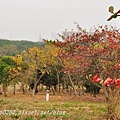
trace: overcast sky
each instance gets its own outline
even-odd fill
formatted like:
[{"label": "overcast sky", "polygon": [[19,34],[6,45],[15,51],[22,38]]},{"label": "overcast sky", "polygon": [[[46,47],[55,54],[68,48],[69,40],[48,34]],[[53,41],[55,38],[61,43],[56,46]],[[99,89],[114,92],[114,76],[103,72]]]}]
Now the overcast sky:
[{"label": "overcast sky", "polygon": [[115,26],[115,25],[119,27],[120,25],[120,18],[115,19],[110,22],[106,21],[109,16],[111,15],[108,11],[108,7],[112,5],[115,7],[115,11],[117,11],[120,7],[120,0],[0,0],[0,38],[12,39],[14,40],[16,39],[21,40],[21,39],[33,41],[38,41],[40,36],[47,39],[52,39],[52,34],[59,33],[60,33],[66,29],[70,30],[72,29],[77,30],[75,25],[74,22],[75,21],[79,23],[81,27],[88,30],[95,25],[96,26],[98,26],[98,24],[103,25],[107,24]]}]

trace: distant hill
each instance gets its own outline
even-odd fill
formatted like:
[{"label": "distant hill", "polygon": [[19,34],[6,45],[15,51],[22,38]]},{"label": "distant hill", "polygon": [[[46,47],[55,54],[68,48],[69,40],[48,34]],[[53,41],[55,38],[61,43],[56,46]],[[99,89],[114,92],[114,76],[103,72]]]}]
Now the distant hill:
[{"label": "distant hill", "polygon": [[42,42],[35,42],[23,40],[19,41],[14,41],[8,40],[0,39],[0,57],[4,55],[15,55],[22,52],[23,50],[27,50],[27,49],[35,46],[40,48],[46,43]]}]

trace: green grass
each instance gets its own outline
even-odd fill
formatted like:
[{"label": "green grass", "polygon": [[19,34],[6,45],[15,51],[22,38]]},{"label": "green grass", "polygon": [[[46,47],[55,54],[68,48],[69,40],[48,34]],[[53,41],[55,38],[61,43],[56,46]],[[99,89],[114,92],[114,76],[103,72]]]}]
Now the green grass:
[{"label": "green grass", "polygon": [[[27,95],[14,95],[16,96],[12,96],[6,97],[0,96],[0,120],[102,120],[104,115],[107,111],[107,107],[105,103],[97,102],[90,102],[71,100],[67,99],[69,100],[60,99],[62,100],[54,99],[50,99],[49,103],[45,101],[44,97],[41,98],[38,94],[37,98],[36,95],[33,99],[31,96]],[[7,112],[4,110],[8,110]],[[56,95],[55,98],[57,97]],[[3,113],[4,111],[4,115]]]}]

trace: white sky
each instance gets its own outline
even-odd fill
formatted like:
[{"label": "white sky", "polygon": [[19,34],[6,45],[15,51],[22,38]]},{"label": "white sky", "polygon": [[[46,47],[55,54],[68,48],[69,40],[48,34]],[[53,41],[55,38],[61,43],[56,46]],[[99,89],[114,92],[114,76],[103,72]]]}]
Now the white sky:
[{"label": "white sky", "polygon": [[120,10],[120,0],[0,0],[0,38],[12,39],[15,40],[15,39],[19,40],[24,39],[32,41],[38,41],[40,35],[42,38],[51,39],[52,37],[52,33],[60,33],[66,29],[70,30],[72,29],[76,30],[76,25],[75,27],[74,21],[77,21],[80,25],[83,28],[88,30],[95,25],[95,26],[108,24],[120,27],[120,18],[115,19],[110,22],[106,21],[109,16],[111,15],[108,11],[108,7],[112,5],[115,7],[115,13],[119,8]]}]

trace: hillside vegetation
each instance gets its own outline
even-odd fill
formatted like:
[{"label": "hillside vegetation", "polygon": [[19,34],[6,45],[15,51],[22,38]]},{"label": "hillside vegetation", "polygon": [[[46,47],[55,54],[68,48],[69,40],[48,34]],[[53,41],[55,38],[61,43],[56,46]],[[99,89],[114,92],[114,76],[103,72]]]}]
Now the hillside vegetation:
[{"label": "hillside vegetation", "polygon": [[0,57],[5,55],[12,56],[10,55],[15,55],[22,52],[23,50],[27,50],[29,48],[36,46],[36,47],[40,47],[44,45],[44,42],[35,42],[23,40],[19,41],[12,41],[8,40],[0,39]]}]

